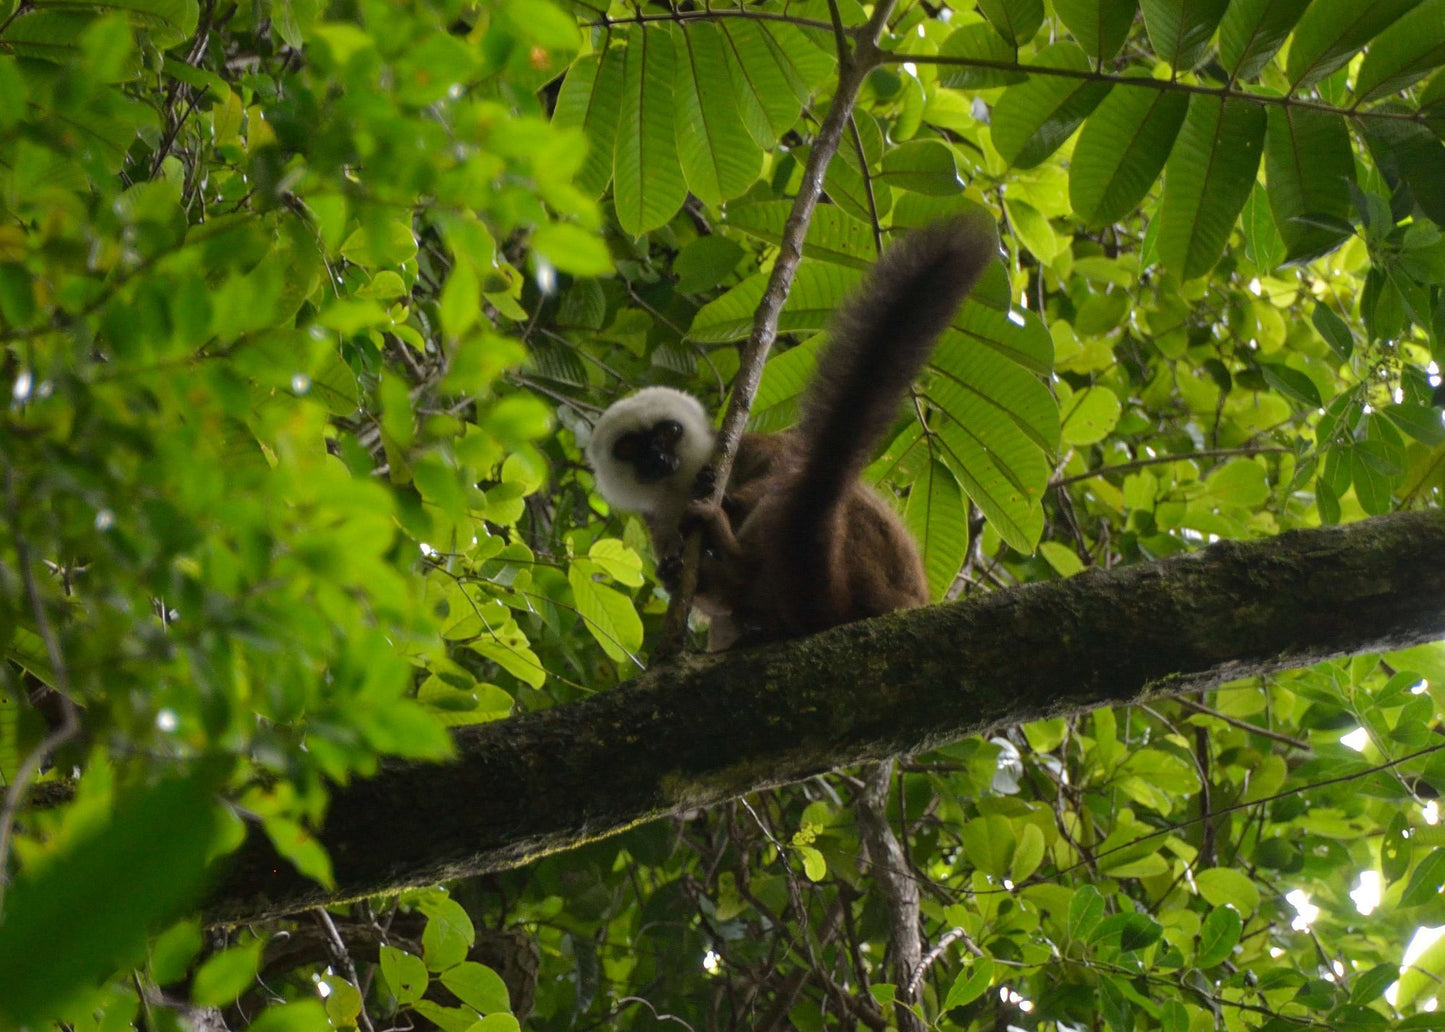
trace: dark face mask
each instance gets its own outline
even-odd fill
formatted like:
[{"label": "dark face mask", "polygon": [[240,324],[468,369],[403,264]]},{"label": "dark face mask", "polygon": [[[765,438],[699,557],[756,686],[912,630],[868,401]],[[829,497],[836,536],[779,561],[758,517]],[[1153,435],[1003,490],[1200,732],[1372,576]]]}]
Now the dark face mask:
[{"label": "dark face mask", "polygon": [[684,433],[680,423],[674,420],[662,420],[649,430],[632,432],[621,436],[612,448],[614,458],[632,465],[639,484],[651,484],[666,479],[678,469],[680,463],[676,447]]}]

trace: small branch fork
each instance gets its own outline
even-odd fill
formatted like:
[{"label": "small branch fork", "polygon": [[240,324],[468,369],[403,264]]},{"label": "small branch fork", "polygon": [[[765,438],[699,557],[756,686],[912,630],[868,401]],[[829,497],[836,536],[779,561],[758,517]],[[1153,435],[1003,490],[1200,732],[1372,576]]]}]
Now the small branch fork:
[{"label": "small branch fork", "polygon": [[[806,231],[822,191],[826,170],[850,121],[864,79],[884,58],[877,44],[897,0],[879,0],[869,21],[853,35],[853,51],[839,53],[841,75],[834,98],[815,138],[802,175],[802,181],[782,233],[779,252],[754,319],[752,331],[742,353],[739,370],[733,382],[731,400],[719,434],[713,466],[716,475],[711,501],[721,502],[753,399],[760,383],[762,367],[777,335],[778,321],[801,258]],[[701,552],[701,531],[693,532],[686,543],[683,574],[677,591],[673,595],[654,654],[654,664],[671,659],[682,651],[686,633],[686,621],[697,586],[697,573]]]}]

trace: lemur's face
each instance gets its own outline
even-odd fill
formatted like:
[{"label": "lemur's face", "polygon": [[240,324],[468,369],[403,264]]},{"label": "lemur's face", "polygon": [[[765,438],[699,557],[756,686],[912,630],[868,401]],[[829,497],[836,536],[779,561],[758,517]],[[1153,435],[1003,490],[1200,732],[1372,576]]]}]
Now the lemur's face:
[{"label": "lemur's face", "polygon": [[680,464],[679,445],[685,433],[682,423],[674,419],[662,419],[648,426],[621,434],[614,442],[611,450],[613,458],[632,467],[635,477],[640,484],[655,484],[669,477],[676,472]]},{"label": "lemur's face", "polygon": [[698,399],[681,391],[661,386],[645,388],[612,404],[596,422],[587,450],[599,493],[614,507],[629,511],[648,513],[686,502],[695,478],[711,457],[715,439],[710,420]]}]

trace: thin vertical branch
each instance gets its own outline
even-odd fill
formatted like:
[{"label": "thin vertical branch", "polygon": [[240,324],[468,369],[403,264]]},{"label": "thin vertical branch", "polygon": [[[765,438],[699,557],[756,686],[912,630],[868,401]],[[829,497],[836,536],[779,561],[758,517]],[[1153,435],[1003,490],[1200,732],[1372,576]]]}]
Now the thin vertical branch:
[{"label": "thin vertical branch", "polygon": [[[712,501],[721,502],[750,408],[760,382],[762,367],[777,335],[778,321],[801,258],[806,231],[822,191],[826,170],[840,143],[844,129],[850,121],[864,79],[883,59],[877,43],[897,0],[880,0],[868,22],[855,33],[853,51],[840,59],[839,85],[813,144],[802,175],[802,181],[782,233],[779,251],[763,296],[756,311],[752,331],[742,353],[739,370],[733,382],[731,400],[719,434],[713,465],[716,476]],[[665,661],[683,650],[687,618],[697,586],[697,571],[701,553],[701,531],[688,537],[682,581],[673,595],[654,656],[654,661]]]},{"label": "thin vertical branch", "polygon": [[875,882],[883,898],[889,919],[889,951],[897,994],[896,1021],[901,1032],[923,1032],[925,1025],[911,1008],[914,1001],[912,988],[923,963],[920,892],[904,851],[888,820],[887,803],[894,762],[887,760],[864,768],[864,786],[857,799],[855,812],[861,836],[870,861]]}]

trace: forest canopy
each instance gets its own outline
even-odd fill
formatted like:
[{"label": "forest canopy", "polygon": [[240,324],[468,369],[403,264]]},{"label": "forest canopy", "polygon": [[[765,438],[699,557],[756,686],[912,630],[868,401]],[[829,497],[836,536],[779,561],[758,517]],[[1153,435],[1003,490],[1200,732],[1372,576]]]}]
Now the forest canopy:
[{"label": "forest canopy", "polygon": [[[1093,571],[1164,571],[1171,556],[1306,554],[1336,528],[1437,507],[1445,484],[1445,234],[1445,0],[1100,0],[617,2],[586,0],[0,0],[0,785],[0,1027],[95,1029],[706,1029],[1377,1030],[1445,1028],[1436,1006],[1445,972],[1444,648],[1351,646],[1352,616],[1307,586],[1271,604],[1313,614],[1338,658],[1055,715],[1002,706],[989,733],[794,783],[768,766],[734,770],[737,790],[606,838],[580,831],[566,849],[473,872],[437,861],[434,883],[367,899],[342,898],[336,872],[375,852],[428,860],[477,801],[429,790],[427,772],[552,710],[575,744],[619,738],[594,701],[641,684],[669,602],[639,518],[608,510],[582,457],[597,413],[649,383],[690,389],[715,413],[739,396],[753,431],[791,426],[833,312],[891,240],[940,219],[987,213],[1002,241],[866,474],[917,537],[939,606],[1071,582],[1086,601]],[[804,714],[821,740],[843,740],[874,706],[828,706],[829,686],[891,698],[865,649],[948,650],[942,622],[920,617],[907,637],[856,627],[842,645],[773,646],[808,691],[714,716],[717,749]],[[332,904],[244,924],[216,922],[214,896],[258,845]],[[1438,614],[1442,596],[1431,565],[1369,543],[1343,546],[1364,607],[1420,572],[1421,593],[1388,602]],[[982,641],[968,690],[1044,679],[1063,616],[1020,639]],[[1265,608],[1248,569],[1196,597],[1221,669]],[[419,819],[328,839],[328,808],[369,784]],[[1173,624],[1162,606],[1128,614],[1137,641]],[[623,792],[618,768],[563,772]],[[746,679],[752,659],[727,657],[708,669]]]}]

